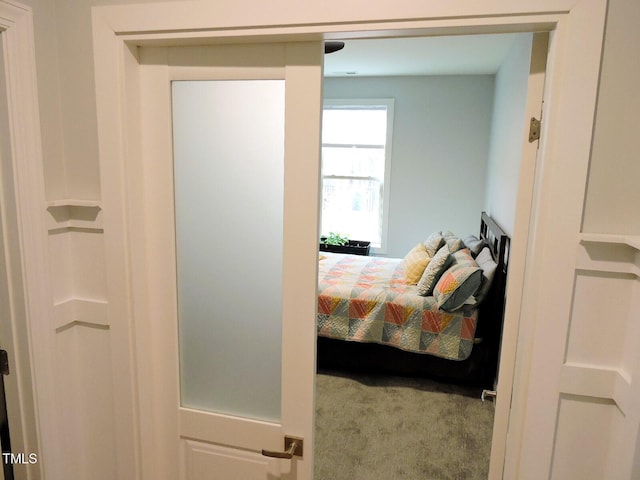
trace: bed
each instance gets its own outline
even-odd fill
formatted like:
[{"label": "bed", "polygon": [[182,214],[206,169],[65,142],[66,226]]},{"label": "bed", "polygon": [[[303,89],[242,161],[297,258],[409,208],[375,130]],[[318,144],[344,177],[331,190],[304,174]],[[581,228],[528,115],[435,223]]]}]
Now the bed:
[{"label": "bed", "polygon": [[[317,321],[318,335],[318,367],[324,369],[346,369],[428,377],[451,382],[471,384],[491,388],[495,380],[503,318],[509,247],[509,238],[490,216],[482,212],[479,235],[460,239],[450,232],[435,232],[417,246],[403,259],[349,255],[321,252],[319,260],[318,307]],[[418,265],[415,276],[412,252],[427,250],[427,268]],[[429,276],[429,289],[425,289],[424,277]],[[443,237],[439,244],[434,243],[434,235]],[[434,276],[428,270],[439,270]]]}]

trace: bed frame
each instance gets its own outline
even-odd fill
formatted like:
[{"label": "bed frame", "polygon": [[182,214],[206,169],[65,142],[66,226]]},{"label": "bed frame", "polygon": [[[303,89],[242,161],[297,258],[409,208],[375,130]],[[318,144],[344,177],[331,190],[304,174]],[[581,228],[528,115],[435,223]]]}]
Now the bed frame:
[{"label": "bed frame", "polygon": [[495,261],[498,265],[489,294],[479,308],[478,321],[475,338],[475,344],[469,357],[462,361],[449,360],[426,354],[408,352],[387,345],[339,340],[319,336],[317,354],[319,370],[334,369],[382,373],[433,378],[437,380],[478,386],[484,388],[493,389],[497,371],[503,320],[510,239],[490,216],[482,212],[480,230],[480,238],[484,239],[491,250]]}]

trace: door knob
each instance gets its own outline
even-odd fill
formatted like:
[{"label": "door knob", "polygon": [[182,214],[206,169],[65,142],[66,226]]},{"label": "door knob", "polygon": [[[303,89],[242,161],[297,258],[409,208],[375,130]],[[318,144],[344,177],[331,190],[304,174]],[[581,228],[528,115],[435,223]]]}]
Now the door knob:
[{"label": "door knob", "polygon": [[287,459],[291,459],[295,456],[303,457],[303,439],[301,438],[289,436],[285,436],[284,441],[284,451],[273,451],[262,449],[262,455],[269,457]]}]

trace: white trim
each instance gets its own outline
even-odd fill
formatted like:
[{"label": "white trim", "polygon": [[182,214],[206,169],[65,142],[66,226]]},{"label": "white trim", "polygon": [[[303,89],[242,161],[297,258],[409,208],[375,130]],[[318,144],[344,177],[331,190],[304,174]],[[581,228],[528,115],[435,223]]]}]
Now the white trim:
[{"label": "white trim", "polygon": [[107,322],[107,302],[101,301],[81,299],[71,299],[54,305],[55,324],[54,324],[56,332],[67,329],[72,326],[80,325],[103,329],[109,329],[109,325]]},{"label": "white trim", "polygon": [[518,185],[513,228],[510,246],[509,274],[507,280],[507,303],[505,308],[501,347],[495,418],[492,442],[490,469],[490,479],[502,475],[503,465],[498,459],[506,457],[507,441],[504,432],[508,430],[510,416],[518,416],[517,404],[512,409],[512,397],[514,389],[514,377],[516,357],[523,352],[518,350],[518,336],[523,336],[526,326],[520,316],[524,291],[526,258],[529,241],[533,233],[530,227],[531,211],[534,195],[534,187],[537,182],[536,172],[539,142],[532,143],[528,142],[528,123],[525,119],[533,116],[540,119],[548,53],[548,32],[532,34],[525,112],[521,125],[521,153]]},{"label": "white trim", "polygon": [[[531,479],[548,478],[551,467],[558,408],[558,390],[569,326],[575,271],[575,255],[581,223],[595,112],[606,3],[596,0],[578,1],[552,32],[544,97],[545,108],[531,215],[531,234],[529,239],[516,362],[507,458],[514,460],[505,470],[505,478]],[[555,331],[552,340],[542,332]],[[585,57],[584,51],[595,53]]]},{"label": "white trim", "polygon": [[[387,252],[388,244],[388,232],[391,184],[391,170],[393,143],[393,135],[395,98],[365,98],[333,99],[327,98],[323,100],[323,106],[351,106],[384,105],[386,109],[387,126],[385,144],[385,169],[383,181],[383,193],[382,198],[383,206],[381,218],[381,247],[371,247],[371,253],[384,254]],[[321,175],[321,181],[324,181],[324,175]],[[320,193],[322,197],[322,185]],[[367,239],[358,239],[361,240],[369,240]],[[326,233],[321,231],[321,234]]]},{"label": "white trim", "polygon": [[632,399],[630,391],[632,382],[628,375],[623,370],[615,368],[608,368],[566,363],[562,368],[560,384],[560,391],[567,394],[584,396],[607,399],[613,400],[624,415],[628,414]]},{"label": "white trim", "polygon": [[606,234],[584,233],[580,237],[582,243],[596,243],[620,245],[625,245],[634,249],[640,252],[640,236],[636,235],[622,235]]},{"label": "white trim", "polygon": [[[32,12],[30,8],[13,1],[1,0],[0,5],[0,33],[3,38],[3,53],[10,131],[11,166],[15,209],[12,213],[17,219],[17,235],[19,239],[19,258],[11,258],[22,277],[22,285],[15,283],[10,286],[17,292],[13,299],[24,296],[24,323],[18,318],[12,318],[15,355],[15,372],[21,376],[18,380],[22,426],[25,434],[34,429],[37,438],[24,438],[26,446],[38,453],[39,463],[28,467],[28,478],[41,478],[45,471],[54,479],[60,463],[58,417],[54,402],[53,367],[53,331],[51,327],[51,300],[47,237],[44,219],[44,178],[42,156]],[[34,406],[24,402],[33,395]],[[3,205],[3,216],[6,221],[7,207]]]},{"label": "white trim", "polygon": [[74,207],[100,207],[100,202],[92,200],[68,199],[61,199],[57,200],[48,201],[47,204],[48,207],[63,207],[67,206]]},{"label": "white trim", "polygon": [[[374,10],[368,0],[353,0],[347,3],[336,0],[312,3],[303,3],[286,0],[275,0],[269,3],[269,8],[256,12],[253,0],[240,0],[229,6],[204,0],[133,5],[94,7],[107,24],[126,41],[136,38],[167,43],[180,38],[199,39],[215,37],[258,36],[273,33],[306,35],[327,32],[353,32],[353,36],[362,36],[362,31],[376,31],[373,36],[379,36],[383,31],[395,35],[400,34],[392,30],[415,27],[422,21],[434,27],[457,27],[459,33],[470,33],[475,30],[487,29],[503,24],[515,25],[526,23],[525,31],[548,29],[548,22],[553,15],[564,15],[571,11],[582,0],[543,0],[515,3],[511,0],[495,0],[483,2],[472,0],[458,0],[454,2],[439,2],[427,5],[418,1],[401,3],[389,2],[377,4]],[[288,20],[283,22],[283,11]]]},{"label": "white trim", "polygon": [[[137,386],[133,324],[134,306],[129,295],[132,291],[131,268],[132,261],[128,223],[136,212],[126,211],[125,200],[127,187],[124,172],[125,151],[128,135],[139,136],[137,110],[126,103],[126,97],[137,93],[136,81],[124,82],[125,75],[132,75],[136,79],[137,53],[128,49],[101,17],[94,14],[92,18],[94,49],[101,53],[94,58],[96,89],[96,98],[99,105],[98,124],[98,146],[101,163],[100,169],[101,191],[104,199],[103,208],[109,212],[103,219],[108,304],[106,321],[110,326],[114,398],[113,412],[115,420],[114,428],[116,443],[116,477],[121,480],[142,479],[142,467],[140,461],[143,444],[140,433],[139,404],[135,393]],[[101,124],[104,118],[119,118],[122,124],[114,129]],[[114,72],[117,77],[116,82],[109,81]],[[139,145],[133,141],[133,148]]]},{"label": "white trim", "polygon": [[[556,415],[546,413],[539,420],[540,412],[557,412],[557,382],[569,318],[569,306],[575,262],[559,254],[574,251],[579,231],[589,157],[606,5],[605,0],[540,0],[515,3],[508,0],[442,2],[426,6],[423,2],[377,4],[373,7],[364,0],[345,3],[338,0],[303,4],[278,0],[267,9],[256,9],[254,4],[241,1],[232,4],[185,2],[95,7],[93,11],[100,154],[105,209],[114,212],[109,229],[105,217],[105,234],[110,235],[106,245],[118,245],[107,252],[107,261],[111,269],[125,273],[129,271],[127,204],[121,179],[126,179],[124,166],[129,124],[124,93],[131,88],[124,80],[127,46],[156,43],[181,44],[226,41],[235,38],[258,42],[284,38],[299,40],[325,33],[325,38],[349,35],[358,36],[483,33],[553,30],[553,45],[548,70],[550,90],[545,93],[548,109],[543,127],[538,181],[535,185],[522,308],[507,307],[513,311],[510,322],[527,321],[538,336],[547,330],[536,325],[544,319],[538,308],[552,297],[556,301],[544,310],[554,312],[543,321],[554,321],[554,330],[562,332],[552,344],[553,351],[545,358],[533,347],[544,344],[544,340],[520,335],[514,379],[513,404],[509,427],[510,443],[506,456],[509,460],[504,478],[547,478],[550,466]],[[122,282],[119,295],[114,298],[121,313],[131,312],[128,285]],[[549,292],[554,285],[545,285],[546,278],[561,279],[559,288]],[[502,465],[497,465],[491,478],[502,478]],[[551,372],[552,381],[545,383],[541,372]],[[512,392],[507,390],[498,394],[510,399]],[[549,132],[561,131],[562,135],[549,136]],[[519,335],[517,326],[511,330],[513,336]],[[123,355],[121,362],[132,361]]]},{"label": "white trim", "polygon": [[205,438],[211,443],[259,451],[275,439],[277,439],[276,448],[278,448],[282,438],[282,428],[279,423],[275,423],[221,414],[184,408],[179,408],[178,414],[180,422],[180,434],[182,438],[201,439]]}]

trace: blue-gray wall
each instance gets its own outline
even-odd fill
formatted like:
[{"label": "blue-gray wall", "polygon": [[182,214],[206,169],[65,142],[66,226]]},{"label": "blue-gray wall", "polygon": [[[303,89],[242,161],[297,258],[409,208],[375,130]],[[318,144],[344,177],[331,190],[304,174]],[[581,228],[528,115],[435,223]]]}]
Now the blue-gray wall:
[{"label": "blue-gray wall", "polygon": [[324,97],[328,99],[351,98],[391,98],[395,99],[388,242],[387,257],[403,257],[413,246],[436,230],[449,229],[461,237],[478,232],[480,214],[486,201],[487,170],[494,91],[494,75],[460,75],[454,76],[335,78],[325,78]]},{"label": "blue-gray wall", "polygon": [[514,42],[496,75],[495,84],[495,91],[487,181],[487,196],[484,208],[509,235],[513,234],[520,167],[522,152],[523,131],[525,127],[525,114],[532,41],[532,34],[521,34]]}]

